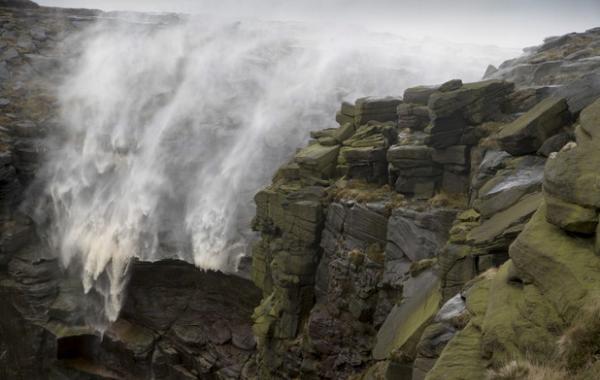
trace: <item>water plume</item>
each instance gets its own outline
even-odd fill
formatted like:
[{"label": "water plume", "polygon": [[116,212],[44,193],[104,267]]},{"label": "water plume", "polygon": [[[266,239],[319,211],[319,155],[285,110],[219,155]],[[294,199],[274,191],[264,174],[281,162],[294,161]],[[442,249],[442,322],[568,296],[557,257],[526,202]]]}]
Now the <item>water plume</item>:
[{"label": "water plume", "polygon": [[66,42],[66,49],[78,53],[66,64],[67,74],[57,90],[61,121],[66,139],[52,150],[41,173],[47,201],[41,208],[50,221],[47,236],[65,267],[79,267],[85,292],[93,290],[103,295],[105,315],[111,321],[118,317],[131,258],[150,261],[170,257],[188,261],[203,269],[234,272],[252,237],[248,227],[253,213],[253,194],[268,182],[275,169],[308,140],[309,131],[334,126],[334,113],[340,102],[366,95],[400,95],[407,86],[423,83],[438,83],[454,76],[477,81],[486,65],[516,55],[514,50],[442,43],[431,39],[409,40],[389,34],[376,34],[354,28],[333,27],[321,24],[250,20],[234,21],[202,16],[198,17],[119,15],[99,21]]}]

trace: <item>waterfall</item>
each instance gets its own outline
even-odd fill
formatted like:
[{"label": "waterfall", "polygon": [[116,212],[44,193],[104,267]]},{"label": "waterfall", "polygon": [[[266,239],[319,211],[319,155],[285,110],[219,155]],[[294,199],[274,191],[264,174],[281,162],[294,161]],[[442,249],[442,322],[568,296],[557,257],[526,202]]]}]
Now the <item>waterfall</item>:
[{"label": "waterfall", "polygon": [[39,208],[50,220],[47,235],[63,266],[78,268],[86,292],[93,290],[103,296],[106,318],[117,319],[127,279],[127,269],[132,257],[150,261],[168,257],[189,261],[203,269],[234,272],[252,237],[249,226],[253,213],[253,194],[269,181],[275,169],[308,140],[309,131],[335,126],[334,115],[341,101],[368,95],[401,94],[406,87],[419,83],[438,83],[450,77],[478,81],[488,63],[496,63],[515,55],[515,50],[484,46],[452,44],[430,38],[408,39],[388,33],[373,33],[357,27],[329,26],[323,23],[278,22],[249,19],[234,21],[201,15],[195,16],[112,14],[66,40],[64,49],[74,54],[65,65],[66,75],[56,90],[64,139],[51,149],[41,174],[45,197]]}]

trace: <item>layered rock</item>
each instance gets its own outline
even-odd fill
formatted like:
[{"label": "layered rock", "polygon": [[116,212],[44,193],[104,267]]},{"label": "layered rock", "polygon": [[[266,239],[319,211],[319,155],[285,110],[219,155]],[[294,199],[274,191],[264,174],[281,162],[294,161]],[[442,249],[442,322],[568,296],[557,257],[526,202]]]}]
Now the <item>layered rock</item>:
[{"label": "layered rock", "polygon": [[[4,41],[0,61],[2,124],[0,135],[0,294],[3,304],[0,321],[0,378],[48,378],[267,379],[271,378],[480,379],[514,361],[545,363],[558,373],[568,368],[572,376],[592,376],[598,346],[569,343],[599,333],[583,316],[597,314],[596,299],[600,285],[598,255],[598,144],[600,121],[600,81],[597,77],[598,29],[549,40],[523,57],[487,70],[486,81],[465,84],[455,79],[439,85],[408,88],[401,98],[361,98],[354,103],[344,102],[335,117],[341,126],[312,132],[312,141],[277,171],[272,184],[257,193],[254,228],[260,236],[253,248],[251,281],[214,272],[202,272],[183,262],[133,263],[126,301],[120,319],[106,327],[101,340],[89,316],[98,313],[92,298],[84,297],[79,280],[62,271],[35,233],[34,223],[16,208],[36,172],[47,136],[61,136],[50,112],[54,106],[50,95],[27,79],[39,72],[50,78],[59,73],[61,56],[50,54],[63,37],[94,20],[95,11],[22,10],[18,1],[0,2]],[[557,359],[555,341],[563,342]]]}]

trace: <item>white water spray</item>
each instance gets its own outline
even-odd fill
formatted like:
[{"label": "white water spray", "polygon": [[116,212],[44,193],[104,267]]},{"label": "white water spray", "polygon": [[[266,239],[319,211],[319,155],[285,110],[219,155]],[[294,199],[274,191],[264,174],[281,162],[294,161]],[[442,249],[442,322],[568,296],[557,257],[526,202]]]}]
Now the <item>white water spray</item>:
[{"label": "white water spray", "polygon": [[366,95],[400,95],[410,84],[437,83],[455,77],[477,81],[486,65],[516,55],[514,50],[439,43],[433,40],[411,41],[387,34],[370,34],[363,30],[309,24],[248,21],[220,21],[199,16],[184,21],[158,17],[149,23],[114,20],[99,22],[70,41],[74,48],[81,50],[57,92],[67,141],[52,153],[45,168],[51,225],[49,234],[64,266],[79,266],[86,291],[94,289],[104,296],[106,318],[116,320],[120,309],[128,264],[133,257],[149,261],[172,256],[189,261],[204,269],[233,271],[249,240],[248,226],[253,212],[252,196],[268,182],[275,169],[308,140],[308,131],[334,126],[334,113],[340,102]]}]

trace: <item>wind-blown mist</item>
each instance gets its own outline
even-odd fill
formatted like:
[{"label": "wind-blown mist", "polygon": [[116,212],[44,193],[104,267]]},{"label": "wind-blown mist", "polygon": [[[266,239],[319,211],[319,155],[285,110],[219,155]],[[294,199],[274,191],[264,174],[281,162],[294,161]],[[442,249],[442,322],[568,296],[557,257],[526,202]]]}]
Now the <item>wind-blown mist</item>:
[{"label": "wind-blown mist", "polygon": [[400,95],[408,85],[439,82],[455,77],[477,81],[488,63],[496,63],[515,55],[515,51],[487,47],[444,45],[431,40],[409,41],[395,36],[329,28],[317,25],[251,21],[221,22],[200,17],[167,23],[111,21],[101,22],[71,40],[70,44],[81,52],[68,68],[68,76],[57,90],[67,141],[51,153],[45,169],[51,226],[48,235],[63,264],[80,268],[85,291],[93,289],[104,296],[106,316],[114,321],[120,309],[128,264],[133,257],[146,261],[175,256],[208,270],[233,271],[251,236],[249,226],[253,211],[253,194],[268,182],[275,169],[307,141],[309,131],[334,126],[334,114],[341,101],[367,95]]}]

